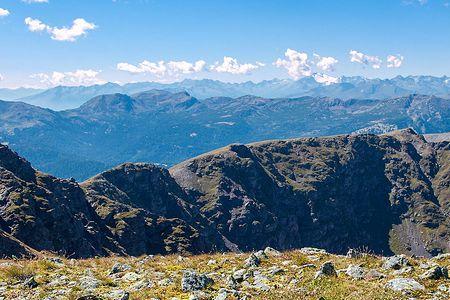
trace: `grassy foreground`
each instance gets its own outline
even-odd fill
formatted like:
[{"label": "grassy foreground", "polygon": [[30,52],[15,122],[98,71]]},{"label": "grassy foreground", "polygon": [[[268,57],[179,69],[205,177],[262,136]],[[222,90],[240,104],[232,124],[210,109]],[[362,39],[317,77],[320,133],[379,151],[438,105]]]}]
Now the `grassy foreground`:
[{"label": "grassy foreground", "polygon": [[[318,300],[337,299],[450,299],[450,280],[443,278],[434,279],[430,278],[424,279],[421,275],[434,266],[450,266],[450,258],[445,256],[438,259],[419,259],[407,258],[409,264],[395,270],[383,268],[384,258],[365,254],[353,258],[314,251],[295,250],[281,253],[274,251],[261,257],[260,261],[247,262],[250,254],[237,254],[233,253],[200,255],[187,257],[175,256],[146,256],[134,258],[111,257],[80,260],[44,257],[33,260],[0,260],[0,299],[113,299],[117,300],[136,299],[312,299]],[[209,279],[203,287],[187,290],[182,288],[182,278],[186,270],[192,270],[199,275],[204,274]],[[388,281],[396,278],[407,278],[416,280],[424,289],[396,291],[387,286]],[[358,279],[348,275],[346,271],[349,265],[360,266],[367,271],[378,271],[377,276],[363,276]],[[322,265],[329,260],[335,266],[336,274],[315,277]]]}]

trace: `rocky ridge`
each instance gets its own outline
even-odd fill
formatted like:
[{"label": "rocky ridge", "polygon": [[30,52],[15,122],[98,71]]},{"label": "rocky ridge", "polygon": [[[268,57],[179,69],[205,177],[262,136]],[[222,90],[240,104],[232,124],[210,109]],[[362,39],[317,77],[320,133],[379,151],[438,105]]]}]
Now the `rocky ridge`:
[{"label": "rocky ridge", "polygon": [[35,170],[29,163],[4,145],[0,145],[0,224],[1,236],[0,253],[4,256],[36,256],[37,252],[47,251],[68,257],[83,258],[98,256],[185,253],[194,254],[221,251],[251,251],[268,247],[284,250],[312,246],[343,254],[350,248],[365,249],[382,255],[403,254],[430,257],[449,251],[450,143],[446,141],[431,143],[410,129],[377,136],[365,134],[269,141],[246,145],[234,144],[186,161],[168,170],[151,164],[124,164],[96,176],[80,184],[73,180],[59,179]]}]

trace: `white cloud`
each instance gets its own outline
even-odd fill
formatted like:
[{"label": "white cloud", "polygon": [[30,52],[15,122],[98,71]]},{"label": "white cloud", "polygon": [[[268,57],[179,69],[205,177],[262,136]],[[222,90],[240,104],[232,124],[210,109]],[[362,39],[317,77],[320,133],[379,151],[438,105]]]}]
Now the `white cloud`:
[{"label": "white cloud", "polygon": [[338,77],[334,77],[326,74],[316,73],[313,75],[312,75],[315,80],[319,83],[322,83],[326,85],[335,84],[340,82],[340,78]]},{"label": "white cloud", "polygon": [[0,74],[0,81],[4,80],[4,78],[2,74]]},{"label": "white cloud", "polygon": [[289,75],[296,80],[306,76],[311,76],[312,72],[310,63],[308,60],[308,54],[303,52],[299,52],[291,49],[287,49],[285,53],[285,59],[278,58],[274,65],[278,67],[283,67],[287,70]]},{"label": "white cloud", "polygon": [[40,83],[41,83],[47,86],[58,86],[56,85],[73,86],[83,85],[85,86],[97,84],[103,84],[107,82],[103,80],[98,77],[98,74],[101,72],[89,69],[87,70],[78,70],[71,72],[53,72],[48,74],[46,73],[40,73],[31,75],[31,78],[38,79]]},{"label": "white cloud", "polygon": [[387,60],[387,67],[390,68],[399,68],[402,66],[404,58],[402,55],[388,55]]},{"label": "white cloud", "polygon": [[88,31],[96,28],[96,25],[94,23],[90,23],[85,20],[81,18],[75,19],[71,27],[64,27],[60,28],[56,27],[52,27],[44,23],[37,19],[33,19],[29,17],[25,18],[25,23],[30,31],[35,32],[47,31],[51,36],[52,39],[59,41],[68,41],[73,42],[79,37],[87,34]]},{"label": "white cloud", "polygon": [[29,17],[27,17],[24,22],[28,27],[29,30],[33,32],[43,31],[46,30],[48,26],[43,23],[39,20],[37,19],[33,19]]},{"label": "white cloud", "polygon": [[210,66],[210,70],[213,71],[221,73],[240,74],[248,74],[257,69],[266,65],[260,62],[256,62],[255,64],[246,63],[244,64],[240,64],[235,58],[224,56],[223,61],[222,63],[218,62],[217,61],[214,65]]},{"label": "white cloud", "polygon": [[169,70],[172,70],[177,73],[187,74],[196,73],[202,71],[206,64],[206,62],[202,60],[198,60],[200,61],[196,61],[194,64],[184,61],[171,61],[167,63]]},{"label": "white cloud", "polygon": [[122,62],[117,64],[117,69],[123,71],[135,74],[141,73],[145,73],[152,74],[160,78],[165,76],[176,77],[180,76],[182,74],[189,74],[201,72],[205,68],[206,62],[202,60],[199,60],[193,63],[188,62],[184,61],[171,61],[167,62],[163,61],[156,62],[152,62],[145,60],[137,65]]},{"label": "white cloud", "polygon": [[338,60],[333,57],[323,57],[317,54],[313,54],[316,60],[316,65],[320,70],[325,71],[333,71],[335,70],[335,66],[338,62]]},{"label": "white cloud", "polygon": [[11,13],[6,9],[0,8],[0,17],[4,17],[9,15]]},{"label": "white cloud", "polygon": [[379,57],[367,55],[357,51],[353,50],[349,51],[350,57],[350,61],[358,63],[372,67],[374,69],[380,69],[381,65],[382,65],[382,61]]}]

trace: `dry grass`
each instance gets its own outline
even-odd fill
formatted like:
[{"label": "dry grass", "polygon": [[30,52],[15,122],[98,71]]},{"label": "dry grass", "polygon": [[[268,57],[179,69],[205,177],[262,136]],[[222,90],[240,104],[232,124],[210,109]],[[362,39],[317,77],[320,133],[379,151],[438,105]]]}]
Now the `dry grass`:
[{"label": "dry grass", "polygon": [[[181,300],[189,298],[190,293],[183,293],[181,289],[181,279],[183,270],[192,269],[200,273],[207,273],[214,281],[213,285],[204,290],[213,299],[221,288],[226,287],[226,278],[236,270],[243,268],[248,254],[230,254],[199,255],[183,258],[176,255],[132,258],[114,257],[83,260],[73,260],[63,259],[63,264],[56,264],[44,259],[36,260],[0,261],[0,280],[15,284],[33,275],[40,286],[34,289],[28,289],[19,284],[9,285],[4,293],[5,299],[13,299],[19,296],[29,299],[42,299],[49,296],[55,296],[58,290],[66,290],[65,296],[59,298],[55,297],[51,299],[74,299],[88,293],[110,299],[106,296],[113,290],[122,290],[130,292],[130,299],[171,299],[175,297]],[[291,300],[300,299],[328,300],[335,299],[355,299],[359,300],[386,299],[430,299],[430,293],[436,291],[439,285],[444,284],[450,287],[450,282],[443,280],[424,281],[419,279],[420,274],[424,272],[419,266],[426,259],[411,259],[414,269],[412,273],[402,276],[394,276],[391,271],[381,270],[382,261],[379,256],[365,255],[355,259],[327,254],[306,255],[296,251],[290,251],[278,256],[263,260],[258,270],[271,279],[266,283],[270,286],[270,292],[263,292],[252,287],[241,286],[237,288],[250,299],[287,299]],[[341,271],[336,278],[314,279],[315,273],[322,263],[329,260],[333,261],[337,270],[345,269],[351,264],[364,266],[365,268],[376,269],[386,274],[386,278],[378,280],[354,280]],[[426,287],[426,291],[404,295],[385,288],[386,281],[397,277],[413,277]],[[88,273],[99,281],[98,287],[94,290],[87,292],[80,287],[79,280]],[[109,271],[116,262],[130,265],[132,270],[110,276]],[[153,286],[136,291],[132,286],[142,279],[151,281]],[[268,268],[275,266],[283,268],[284,272],[273,276],[269,275]],[[123,276],[128,272],[136,273],[140,278],[136,281],[126,281]],[[56,278],[67,278],[67,280],[55,285],[50,283]],[[439,261],[440,265],[448,266],[450,259]],[[316,267],[302,268],[305,264],[312,264]],[[251,284],[254,279],[248,279]]]}]

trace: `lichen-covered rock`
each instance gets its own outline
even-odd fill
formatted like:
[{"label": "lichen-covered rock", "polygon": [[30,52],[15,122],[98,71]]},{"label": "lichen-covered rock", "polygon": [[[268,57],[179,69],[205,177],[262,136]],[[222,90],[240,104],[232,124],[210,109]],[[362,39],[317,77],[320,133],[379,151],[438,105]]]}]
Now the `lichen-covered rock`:
[{"label": "lichen-covered rock", "polygon": [[351,277],[359,280],[364,279],[367,273],[367,270],[360,266],[354,265],[349,265],[346,270],[346,274]]},{"label": "lichen-covered rock", "polygon": [[435,266],[425,272],[419,277],[422,279],[431,279],[435,280],[443,278],[448,279],[449,277],[448,273],[448,269],[445,267]]},{"label": "lichen-covered rock", "polygon": [[119,263],[115,263],[111,269],[110,272],[110,274],[114,274],[122,272],[127,272],[125,271],[131,270],[131,266],[126,264]]},{"label": "lichen-covered rock", "polygon": [[409,291],[424,290],[425,288],[424,286],[419,283],[415,280],[410,278],[394,278],[396,279],[389,280],[386,285],[386,288],[401,292],[405,291]]},{"label": "lichen-covered rock", "polygon": [[397,255],[393,256],[384,258],[384,262],[383,267],[385,269],[390,269],[399,270],[404,267],[409,266],[409,262],[408,258],[404,255]]},{"label": "lichen-covered rock", "polygon": [[183,274],[181,282],[181,287],[183,292],[185,292],[201,290],[212,284],[213,284],[214,281],[210,278],[204,274],[199,274],[193,271],[184,271]]},{"label": "lichen-covered rock", "polygon": [[316,272],[315,277],[316,279],[322,277],[337,277],[337,273],[335,269],[334,265],[332,261],[328,261],[324,263],[323,263],[319,270],[319,271]]},{"label": "lichen-covered rock", "polygon": [[259,266],[261,262],[260,258],[253,253],[245,260],[245,267],[248,268],[253,267],[257,267]]}]

